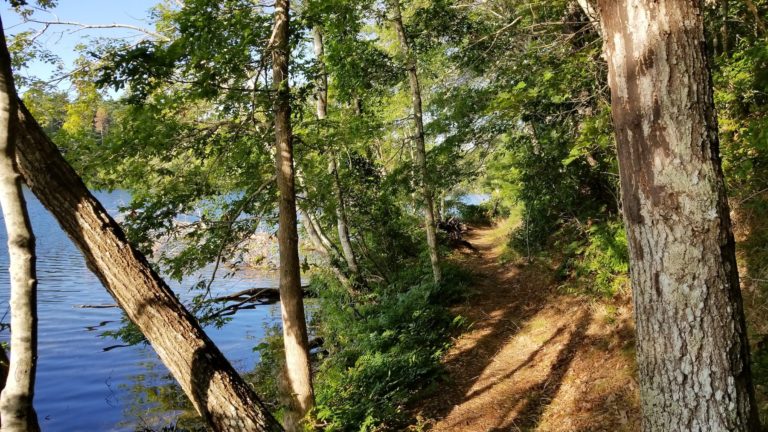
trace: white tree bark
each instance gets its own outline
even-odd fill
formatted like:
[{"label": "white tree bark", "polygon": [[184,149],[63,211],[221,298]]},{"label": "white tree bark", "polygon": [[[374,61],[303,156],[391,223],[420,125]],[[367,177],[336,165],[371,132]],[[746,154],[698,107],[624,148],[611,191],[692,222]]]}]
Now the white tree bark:
[{"label": "white tree bark", "polygon": [[[346,207],[344,194],[338,172],[338,166],[336,152],[331,147],[330,156],[329,171],[333,177],[334,189],[337,198],[336,209],[337,229],[343,255],[349,269],[352,274],[357,274],[359,271],[357,261],[350,238],[349,227],[346,211]],[[328,97],[328,78],[324,61],[324,46],[322,30],[316,26],[313,30],[313,43],[315,55],[320,66],[320,75],[317,80],[316,103],[316,113],[318,120],[322,121],[326,119],[327,115]]]},{"label": "white tree bark", "polygon": [[411,49],[404,27],[401,10],[400,0],[389,0],[391,17],[398,37],[402,52],[405,58],[411,94],[414,126],[414,160],[417,171],[416,176],[421,190],[424,207],[424,219],[427,242],[434,282],[439,283],[442,278],[437,240],[434,199],[433,192],[428,180],[428,171],[426,155],[421,89],[418,76],[418,70],[416,58]]},{"label": "white tree bark", "polygon": [[599,33],[597,34],[602,34],[602,31],[599,20],[599,15],[594,5],[594,0],[576,0],[579,6],[590,21],[592,26]]},{"label": "white tree bark", "polygon": [[0,398],[0,419],[3,431],[38,431],[39,427],[33,403],[37,355],[37,320],[36,297],[37,284],[35,266],[35,241],[25,203],[20,177],[15,160],[15,147],[18,123],[17,112],[17,97],[10,64],[10,58],[0,20],[0,200],[7,233],[10,262],[10,297],[11,329],[9,374]]}]

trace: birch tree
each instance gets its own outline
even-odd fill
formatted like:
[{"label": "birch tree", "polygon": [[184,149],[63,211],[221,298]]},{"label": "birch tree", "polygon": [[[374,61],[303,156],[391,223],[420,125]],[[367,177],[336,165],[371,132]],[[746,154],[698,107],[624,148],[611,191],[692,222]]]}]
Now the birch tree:
[{"label": "birch tree", "polygon": [[17,130],[17,98],[11,68],[11,61],[0,19],[0,198],[7,234],[10,263],[10,301],[11,323],[10,358],[8,378],[0,396],[0,419],[3,431],[39,431],[39,426],[33,404],[37,354],[37,311],[36,298],[37,284],[35,264],[35,241],[23,194],[21,179],[15,160],[15,150]]},{"label": "birch tree", "polygon": [[408,76],[411,96],[413,123],[413,141],[414,161],[416,165],[418,181],[420,185],[424,208],[424,222],[434,282],[439,283],[442,278],[436,232],[436,225],[433,192],[428,181],[428,170],[426,158],[425,137],[423,119],[421,89],[418,73],[418,67],[415,55],[412,51],[403,23],[400,0],[389,0],[391,19],[396,31],[400,45],[401,52],[405,60],[405,66]]},{"label": "birch tree", "polygon": [[[338,173],[338,164],[336,151],[331,149],[329,169],[333,178],[333,184],[336,197],[336,210],[337,230],[344,258],[351,273],[356,274],[359,272],[358,266],[350,238],[349,227],[344,197],[344,193]],[[316,103],[316,113],[318,120],[322,122],[327,117],[328,97],[328,77],[325,66],[324,59],[324,45],[322,29],[318,26],[313,28],[313,46],[315,55],[320,66],[319,76],[317,80]]]}]

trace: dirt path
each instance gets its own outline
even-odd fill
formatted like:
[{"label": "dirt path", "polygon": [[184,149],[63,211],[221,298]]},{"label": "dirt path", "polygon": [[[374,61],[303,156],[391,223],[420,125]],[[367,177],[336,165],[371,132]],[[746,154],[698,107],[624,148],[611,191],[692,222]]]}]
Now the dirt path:
[{"label": "dirt path", "polygon": [[545,266],[536,264],[522,266],[499,264],[499,247],[503,240],[492,228],[471,231],[467,238],[480,252],[476,254],[464,254],[460,259],[476,273],[475,293],[455,311],[471,323],[469,330],[460,336],[444,360],[448,374],[436,395],[423,405],[421,414],[433,431],[611,431],[639,431],[637,387],[634,377],[632,332],[629,308],[559,293],[552,278],[553,271]]}]

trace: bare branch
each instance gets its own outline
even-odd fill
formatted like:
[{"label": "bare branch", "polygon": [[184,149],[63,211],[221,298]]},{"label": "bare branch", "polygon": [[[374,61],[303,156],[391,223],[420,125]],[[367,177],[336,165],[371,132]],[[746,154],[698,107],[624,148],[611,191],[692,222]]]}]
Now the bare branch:
[{"label": "bare branch", "polygon": [[77,31],[95,29],[126,29],[142,33],[153,38],[153,39],[164,42],[169,42],[171,39],[161,34],[146,28],[128,24],[115,23],[109,24],[88,24],[72,21],[60,21],[62,20],[49,21],[29,18],[24,21],[26,22],[40,24],[45,26],[40,33],[45,32],[49,27],[57,25],[62,26],[77,27]]}]

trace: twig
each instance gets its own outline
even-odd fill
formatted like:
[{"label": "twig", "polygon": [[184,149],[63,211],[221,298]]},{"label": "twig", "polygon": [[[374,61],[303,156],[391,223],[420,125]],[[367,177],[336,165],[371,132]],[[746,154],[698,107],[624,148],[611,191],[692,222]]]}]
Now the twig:
[{"label": "twig", "polygon": [[117,23],[107,24],[88,24],[72,21],[63,21],[59,20],[51,21],[41,20],[27,17],[26,22],[45,25],[39,34],[41,34],[47,30],[51,26],[58,25],[62,26],[77,27],[77,31],[93,29],[126,29],[135,31],[147,35],[164,42],[170,42],[170,38],[148,29],[128,24],[121,24]]}]

